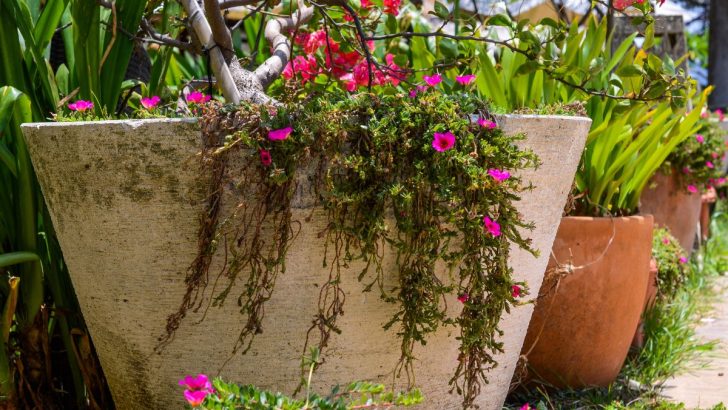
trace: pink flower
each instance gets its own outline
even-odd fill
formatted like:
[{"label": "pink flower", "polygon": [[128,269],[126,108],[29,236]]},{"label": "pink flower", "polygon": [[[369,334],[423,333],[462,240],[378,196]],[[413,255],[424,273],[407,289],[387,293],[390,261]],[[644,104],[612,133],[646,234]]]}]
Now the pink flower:
[{"label": "pink flower", "polygon": [[188,375],[177,383],[189,390],[212,390],[212,385],[207,376],[203,374],[199,374],[195,377]]},{"label": "pink flower", "polygon": [[456,81],[462,85],[467,85],[471,83],[476,80],[476,75],[470,74],[471,75],[457,76],[456,77]]},{"label": "pink flower", "polygon": [[698,191],[697,187],[694,185],[688,185],[687,188],[688,192],[693,193],[697,193]]},{"label": "pink flower", "polygon": [[722,177],[717,180],[717,185],[724,185],[726,182],[726,178]]},{"label": "pink flower", "polygon": [[442,82],[442,76],[439,74],[434,74],[431,76],[426,76],[428,75],[423,76],[424,81],[431,87],[433,87],[437,85]]},{"label": "pink flower", "polygon": [[198,390],[194,391],[188,390],[184,390],[184,397],[192,407],[197,407],[201,405],[204,401],[206,397],[211,391],[205,390]]},{"label": "pink flower", "polygon": [[483,221],[484,225],[484,229],[488,231],[488,233],[492,235],[493,237],[497,237],[501,235],[501,228],[497,221],[491,220],[488,216],[484,216]]},{"label": "pink flower", "polygon": [[464,293],[459,296],[458,297],[458,301],[461,301],[459,302],[464,303],[468,301],[469,299],[469,295],[466,293]]},{"label": "pink flower", "polygon": [[530,410],[531,408],[529,404],[530,403],[526,403],[522,405],[519,409],[520,410]]},{"label": "pink flower", "polygon": [[691,172],[690,168],[688,167],[684,167],[682,170],[682,172],[686,174],[690,174]]},{"label": "pink flower", "polygon": [[292,132],[292,127],[289,126],[281,129],[273,130],[269,131],[268,136],[269,139],[274,141],[281,140],[285,140]]},{"label": "pink flower", "polygon": [[478,120],[478,124],[482,127],[488,129],[494,129],[498,126],[495,122],[488,120],[484,118],[479,118]]},{"label": "pink flower", "polygon": [[76,102],[68,104],[68,107],[71,111],[84,112],[88,110],[93,109],[94,105],[92,102],[83,100],[77,100]]},{"label": "pink flower", "polygon": [[384,12],[391,15],[396,16],[399,14],[399,10],[401,5],[401,0],[383,0]]},{"label": "pink flower", "polygon": [[[310,54],[305,57],[300,55],[288,62],[281,75],[287,80],[290,80],[295,74],[301,76],[302,80],[302,84],[304,84],[308,81],[313,80],[320,72],[317,61],[313,54]],[[311,42],[308,40],[307,44]]]},{"label": "pink flower", "polygon": [[272,159],[269,151],[262,149],[260,151],[260,159],[263,166],[267,167],[271,165],[272,163]]},{"label": "pink flower", "polygon": [[512,296],[513,298],[517,298],[520,297],[521,293],[522,290],[520,286],[516,285],[513,285],[511,286],[512,290]]},{"label": "pink flower", "polygon": [[725,119],[725,115],[723,111],[724,110],[718,109],[715,112],[717,116],[718,114],[719,120],[719,122],[723,122]]},{"label": "pink flower", "polygon": [[712,169],[714,168],[714,164],[710,161],[706,161],[706,163],[705,163],[707,168]]},{"label": "pink flower", "polygon": [[712,151],[711,156],[713,159],[717,159],[719,156],[719,154],[715,152],[713,152]]},{"label": "pink flower", "polygon": [[488,169],[488,174],[494,179],[499,182],[506,180],[510,177],[510,173],[507,171],[496,169]]},{"label": "pink flower", "polygon": [[156,107],[160,101],[160,97],[158,96],[153,96],[149,98],[142,98],[141,101],[142,106],[148,110],[152,109]]},{"label": "pink flower", "polygon": [[666,237],[662,239],[662,243],[666,245],[669,244],[670,240],[669,242],[669,239]]},{"label": "pink flower", "polygon": [[193,91],[186,96],[186,100],[188,103],[201,104],[210,101],[211,97],[211,96],[205,94],[198,91]]},{"label": "pink flower", "polygon": [[361,7],[363,8],[367,8],[373,6],[373,2],[372,4],[371,0],[361,0]]},{"label": "pink flower", "polygon": [[682,264],[684,264],[688,262],[688,258],[684,256],[683,256],[679,258],[679,262]]},{"label": "pink flower", "polygon": [[697,134],[695,137],[697,142],[701,144],[705,143],[704,142],[704,138],[701,134]]},{"label": "pink flower", "polygon": [[435,132],[433,136],[432,146],[435,150],[439,152],[443,152],[448,150],[452,148],[455,144],[456,138],[450,131],[445,131],[447,132],[441,133]]}]

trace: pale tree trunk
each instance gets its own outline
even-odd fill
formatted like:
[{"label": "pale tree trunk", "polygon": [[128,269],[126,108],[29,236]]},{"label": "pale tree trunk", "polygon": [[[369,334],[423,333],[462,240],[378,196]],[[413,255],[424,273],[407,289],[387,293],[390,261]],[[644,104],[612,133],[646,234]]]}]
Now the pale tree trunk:
[{"label": "pale tree trunk", "polygon": [[710,6],[709,29],[709,75],[708,79],[710,84],[716,86],[709,98],[709,108],[714,109],[728,107],[728,0],[711,0]]}]

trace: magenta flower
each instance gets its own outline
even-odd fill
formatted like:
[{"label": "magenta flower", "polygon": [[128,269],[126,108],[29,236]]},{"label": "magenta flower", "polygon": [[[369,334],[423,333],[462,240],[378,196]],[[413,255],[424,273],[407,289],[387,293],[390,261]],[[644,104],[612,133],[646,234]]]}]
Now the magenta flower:
[{"label": "magenta flower", "polygon": [[517,298],[521,296],[521,292],[522,290],[520,286],[516,285],[512,285],[512,296],[513,298]]},{"label": "magenta flower", "polygon": [[291,134],[293,130],[292,127],[289,126],[281,129],[273,130],[269,131],[268,138],[271,140],[284,140]]},{"label": "magenta flower", "polygon": [[432,146],[435,150],[439,152],[443,152],[449,150],[455,145],[456,137],[449,131],[446,132],[442,133],[435,132],[433,136]]},{"label": "magenta flower", "polygon": [[469,295],[466,293],[461,294],[463,295],[458,296],[458,301],[462,303],[466,303],[469,299]]},{"label": "magenta flower", "polygon": [[158,96],[153,96],[149,98],[143,98],[141,99],[141,103],[142,105],[145,109],[150,110],[156,107],[160,101],[160,97]]},{"label": "magenta flower", "polygon": [[723,122],[725,119],[725,115],[723,111],[724,110],[718,109],[715,112],[718,117],[719,121],[719,122]]},{"label": "magenta flower", "polygon": [[705,143],[704,142],[704,136],[700,135],[702,134],[697,134],[695,137],[697,142],[701,144]]},{"label": "magenta flower", "polygon": [[193,391],[189,390],[185,390],[184,395],[185,398],[192,407],[197,407],[201,405],[204,401],[207,395],[212,392],[205,390],[199,390]]},{"label": "magenta flower", "polygon": [[476,75],[470,74],[468,75],[460,76],[456,76],[455,80],[459,83],[464,86],[470,84],[475,81],[476,77]]},{"label": "magenta flower", "polygon": [[718,179],[717,182],[718,185],[724,185],[726,182],[726,178],[722,177]]},{"label": "magenta flower", "polygon": [[519,410],[530,410],[531,408],[529,404],[530,403],[526,403],[522,405]]},{"label": "magenta flower", "polygon": [[706,163],[705,163],[707,168],[712,169],[714,168],[714,164],[710,161],[706,161]]},{"label": "magenta flower", "polygon": [[507,171],[496,169],[488,169],[488,174],[494,179],[499,182],[506,180],[510,177],[510,173]]},{"label": "magenta flower", "polygon": [[189,390],[212,390],[212,385],[207,376],[203,374],[199,374],[195,377],[188,375],[177,383]]},{"label": "magenta flower", "polygon": [[433,87],[437,85],[442,82],[442,76],[439,74],[432,74],[434,75],[430,76],[425,75],[423,78],[426,83],[431,87]]},{"label": "magenta flower", "polygon": [[483,118],[479,118],[478,120],[478,124],[482,127],[488,129],[495,129],[498,125],[494,122]]},{"label": "magenta flower", "polygon": [[93,109],[94,105],[91,101],[79,100],[76,101],[76,102],[68,104],[68,107],[71,111],[84,112],[88,110]]},{"label": "magenta flower", "polygon": [[263,166],[267,167],[271,165],[272,163],[272,159],[269,151],[262,149],[260,151],[260,159]]},{"label": "magenta flower", "polygon": [[697,193],[698,191],[697,187],[694,185],[688,185],[687,188],[688,192],[693,193]]},{"label": "magenta flower", "polygon": [[688,258],[684,256],[683,256],[679,258],[679,262],[682,264],[684,264],[688,262]]},{"label": "magenta flower", "polygon": [[193,91],[186,96],[186,100],[188,103],[201,104],[210,101],[211,97],[211,96],[205,94],[198,91]]},{"label": "magenta flower", "polygon": [[663,244],[667,244],[665,245],[669,244],[669,239],[666,237],[662,239]]},{"label": "magenta flower", "polygon": [[497,237],[501,235],[501,228],[497,221],[491,220],[488,216],[484,216],[483,221],[484,225],[484,229],[488,231],[488,233],[492,235],[493,237]]}]

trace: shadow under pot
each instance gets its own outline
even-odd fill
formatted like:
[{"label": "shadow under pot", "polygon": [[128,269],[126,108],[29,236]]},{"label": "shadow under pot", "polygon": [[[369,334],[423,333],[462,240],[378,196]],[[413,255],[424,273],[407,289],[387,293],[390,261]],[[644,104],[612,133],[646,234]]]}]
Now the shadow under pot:
[{"label": "shadow under pot", "polygon": [[652,243],[653,217],[648,215],[616,218],[562,217],[545,277],[528,330],[521,354],[526,357],[526,384],[543,384],[561,388],[579,388],[589,386],[607,386],[615,380],[623,365],[644,307],[649,275]]}]

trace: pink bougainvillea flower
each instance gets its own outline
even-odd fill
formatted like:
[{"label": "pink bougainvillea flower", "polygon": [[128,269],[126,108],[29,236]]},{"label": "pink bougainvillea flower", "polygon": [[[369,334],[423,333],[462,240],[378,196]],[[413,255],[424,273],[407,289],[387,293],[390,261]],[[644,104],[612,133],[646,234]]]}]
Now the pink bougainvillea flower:
[{"label": "pink bougainvillea flower", "polygon": [[520,410],[531,410],[530,404],[528,403],[526,403],[522,405],[519,409]]},{"label": "pink bougainvillea flower", "polygon": [[269,151],[262,149],[260,151],[260,159],[263,166],[267,167],[271,165],[272,163],[272,159]]},{"label": "pink bougainvillea flower", "polygon": [[68,107],[71,111],[84,112],[88,110],[93,109],[94,105],[91,101],[79,100],[76,101],[76,102],[68,104]]},{"label": "pink bougainvillea flower", "polygon": [[667,245],[668,243],[669,245],[670,240],[669,242],[669,238],[666,237],[662,239],[663,244]]},{"label": "pink bougainvillea flower", "polygon": [[194,390],[196,391],[188,390],[184,390],[184,397],[192,407],[197,407],[201,405],[204,401],[206,397],[211,391],[205,390]]},{"label": "pink bougainvillea flower", "polygon": [[726,178],[724,177],[720,177],[722,178],[718,178],[717,182],[716,180],[717,185],[724,185],[726,182]]},{"label": "pink bougainvillea flower", "polygon": [[520,286],[518,285],[512,285],[511,288],[512,292],[512,296],[513,298],[517,298],[521,296],[521,292],[522,290]]},{"label": "pink bougainvillea flower", "polygon": [[703,144],[705,139],[703,138],[705,137],[700,134],[697,134],[695,137],[697,142],[701,144]]},{"label": "pink bougainvillea flower", "polygon": [[682,172],[686,174],[690,174],[691,172],[690,168],[688,167],[684,167],[682,170]]},{"label": "pink bougainvillea flower", "polygon": [[439,152],[443,152],[448,150],[452,148],[455,144],[456,138],[449,130],[443,133],[435,132],[433,136],[432,146],[435,150]]},{"label": "pink bougainvillea flower", "polygon": [[436,73],[431,76],[426,75],[422,77],[428,86],[433,87],[437,85],[442,82],[442,78],[441,74]]},{"label": "pink bougainvillea flower", "polygon": [[149,98],[141,98],[141,104],[145,109],[150,110],[156,107],[160,101],[160,97],[158,96],[153,96]]},{"label": "pink bougainvillea flower", "polygon": [[707,168],[712,169],[714,168],[714,164],[710,161],[706,161],[706,163],[705,163]]},{"label": "pink bougainvillea flower", "polygon": [[494,237],[497,237],[501,235],[501,228],[499,224],[495,221],[491,219],[487,216],[484,216],[483,220],[484,228],[490,234]]},{"label": "pink bougainvillea flower", "polygon": [[462,303],[466,303],[469,299],[469,295],[466,293],[464,293],[459,296],[458,297],[458,301]]},{"label": "pink bougainvillea flower", "polygon": [[498,125],[493,121],[488,120],[484,118],[479,118],[478,120],[478,124],[482,127],[488,129],[495,129]]},{"label": "pink bougainvillea flower", "polygon": [[401,0],[383,0],[384,12],[391,15],[396,16],[399,14],[399,10],[401,5]]},{"label": "pink bougainvillea flower", "polygon": [[373,6],[373,4],[371,0],[361,0],[360,3],[362,8],[368,8]]},{"label": "pink bougainvillea flower", "polygon": [[210,96],[198,91],[193,91],[186,96],[186,100],[188,103],[201,104],[210,101],[211,97],[212,96]]},{"label": "pink bougainvillea flower", "polygon": [[698,191],[697,187],[694,185],[688,185],[687,188],[688,192],[693,193],[697,193]]},{"label": "pink bougainvillea flower", "polygon": [[679,262],[682,264],[684,264],[688,262],[688,258],[684,256],[683,256],[679,258]]},{"label": "pink bougainvillea flower", "polygon": [[300,55],[288,62],[281,75],[288,81],[296,75],[300,75],[303,84],[314,79],[319,74],[320,70],[318,63],[314,55],[310,54],[305,57]]},{"label": "pink bougainvillea flower", "polygon": [[409,97],[411,98],[415,98],[417,96],[418,92],[416,88],[413,88],[413,89],[409,91]]},{"label": "pink bougainvillea flower", "polygon": [[476,77],[476,75],[470,74],[468,75],[460,76],[456,76],[456,81],[462,85],[466,85],[470,84],[475,81]]},{"label": "pink bougainvillea flower", "polygon": [[488,169],[488,174],[494,179],[499,182],[506,180],[510,177],[510,173],[508,171],[496,169]]},{"label": "pink bougainvillea flower", "polygon": [[711,156],[713,159],[717,159],[719,156],[719,154],[715,152],[713,152],[712,151]]},{"label": "pink bougainvillea flower", "polygon": [[269,131],[268,135],[268,139],[276,141],[281,140],[285,140],[292,132],[293,128],[289,126],[281,129],[273,130]]},{"label": "pink bougainvillea flower", "polygon": [[718,116],[719,122],[723,122],[725,119],[725,115],[723,111],[724,110],[718,109],[715,112],[716,115]]}]

